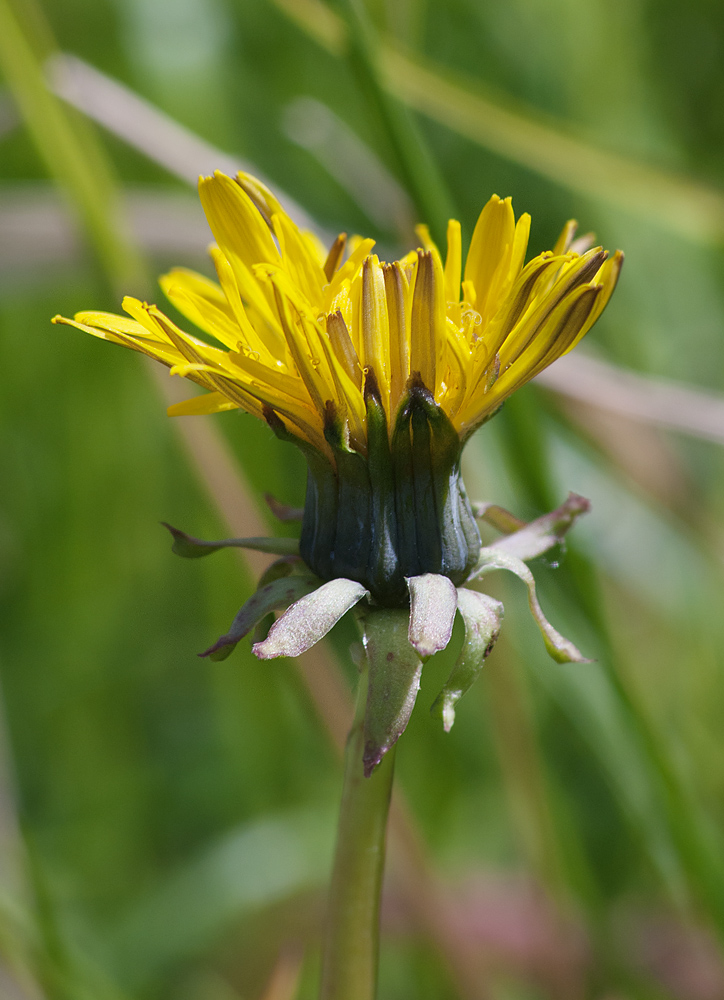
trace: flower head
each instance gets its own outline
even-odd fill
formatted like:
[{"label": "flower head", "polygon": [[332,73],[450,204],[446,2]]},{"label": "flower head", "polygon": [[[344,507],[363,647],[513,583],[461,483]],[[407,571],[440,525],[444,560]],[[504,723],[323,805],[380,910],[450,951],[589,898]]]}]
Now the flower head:
[{"label": "flower head", "polygon": [[323,580],[346,576],[364,584],[381,603],[393,606],[407,602],[406,577],[426,572],[442,573],[461,583],[475,564],[480,541],[458,472],[462,443],[518,388],[575,345],[599,317],[615,286],[623,256],[574,245],[575,223],[568,223],[555,247],[524,264],[531,217],[514,218],[511,200],[492,197],[479,215],[463,271],[460,223],[449,221],[445,261],[423,225],[417,229],[423,247],[390,264],[371,253],[375,241],[339,236],[328,252],[313,235],[299,230],[270,191],[247,173],[231,178],[220,173],[200,180],[200,197],[217,244],[210,248],[219,283],[187,270],[175,269],[160,280],[167,298],[214,343],[182,331],[156,306],[128,297],[122,303],[130,318],[99,312],[79,312],[70,323],[96,336],[143,352],[209,391],[170,408],[171,415],[211,413],[238,407],[266,420],[278,435],[295,442],[306,452],[310,475],[300,549],[307,563]]},{"label": "flower head", "polygon": [[364,396],[365,377],[373,372],[389,426],[405,398],[409,377],[417,376],[463,440],[496,410],[506,397],[574,346],[597,320],[614,289],[621,263],[620,252],[611,258],[599,247],[581,252],[571,246],[576,224],[568,223],[555,248],[524,264],[530,226],[527,213],[515,221],[511,201],[493,196],[481,212],[462,271],[460,223],[449,221],[445,263],[425,227],[417,227],[423,247],[389,264],[372,255],[374,240],[338,236],[328,253],[313,235],[300,231],[263,184],[244,173],[233,179],[219,172],[200,181],[200,197],[217,244],[210,248],[219,283],[184,269],[174,269],[159,282],[168,298],[186,318],[216,342],[212,345],[181,330],[156,307],[127,296],[122,305],[132,319],[99,312],[79,312],[71,323],[99,337],[144,352],[210,391],[208,395],[171,407],[171,414],[209,413],[238,407],[260,417],[269,409],[278,414],[291,434],[333,458],[324,434],[331,403],[342,421],[348,446],[364,456],[367,450],[367,417]]},{"label": "flower head", "polygon": [[[503,605],[475,588],[488,571],[506,569],[518,575],[528,587],[529,603],[550,654],[557,660],[584,660],[580,652],[547,622],[539,605],[532,575],[525,562],[555,545],[589,503],[573,494],[559,509],[527,525],[496,507],[469,504],[460,474],[461,450],[471,433],[494,414],[508,396],[577,344],[601,314],[616,284],[623,257],[574,239],[576,224],[569,221],[554,248],[525,263],[530,217],[515,219],[510,200],[493,196],[480,213],[463,271],[460,223],[449,221],[445,262],[424,225],[417,229],[422,247],[389,264],[371,253],[375,241],[339,236],[327,252],[314,236],[299,230],[267,188],[246,173],[233,178],[218,173],[199,182],[202,203],[216,241],[210,250],[219,282],[176,268],[160,280],[168,300],[210,340],[183,331],[155,306],[129,297],[123,302],[127,317],[92,311],[54,319],[155,358],[208,391],[203,395],[170,407],[170,415],[206,414],[237,407],[265,420],[275,433],[304,450],[309,474],[300,539],[237,539],[205,543],[173,528],[175,552],[191,558],[233,544],[279,555],[224,635],[204,654],[221,658],[254,629],[256,655],[263,658],[299,654],[314,645],[351,607],[359,608],[370,671],[365,732],[365,769],[369,774],[403,731],[414,705],[423,661],[448,644],[458,611],[466,627],[462,653],[433,708],[449,730],[458,698],[468,689],[496,640],[502,623]],[[485,518],[505,536],[483,549],[475,521]],[[272,611],[287,608],[276,622]]]}]

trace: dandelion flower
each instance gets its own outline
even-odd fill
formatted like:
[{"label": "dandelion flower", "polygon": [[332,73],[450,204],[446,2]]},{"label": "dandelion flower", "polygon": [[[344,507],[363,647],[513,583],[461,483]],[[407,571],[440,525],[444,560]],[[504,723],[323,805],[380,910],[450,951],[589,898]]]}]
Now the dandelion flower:
[{"label": "dandelion flower", "polygon": [[[200,180],[200,196],[215,242],[210,251],[218,282],[186,269],[174,269],[159,282],[168,299],[203,336],[183,331],[157,307],[127,296],[122,305],[128,317],[93,311],[54,319],[150,356],[208,391],[169,409],[171,415],[206,414],[238,408],[266,421],[277,435],[301,447],[310,470],[298,552],[306,567],[302,575],[283,566],[262,582],[254,609],[214,649],[230,646],[275,606],[292,606],[254,650],[263,657],[300,652],[357,602],[401,616],[416,663],[448,643],[456,608],[466,623],[466,659],[440,707],[449,729],[455,692],[465,687],[496,637],[503,609],[489,597],[461,586],[492,568],[509,568],[524,578],[550,651],[562,658],[582,657],[543,620],[525,560],[544,537],[551,545],[586,506],[578,497],[550,515],[482,550],[476,520],[459,472],[463,443],[518,389],[579,342],[604,310],[616,284],[623,256],[574,242],[575,224],[568,222],[555,247],[525,263],[531,217],[515,219],[510,198],[492,197],[479,215],[463,270],[460,223],[450,220],[444,259],[425,226],[417,227],[421,246],[395,262],[383,262],[372,252],[375,241],[341,234],[327,251],[315,236],[299,230],[267,187],[246,173],[233,178],[218,172]],[[197,555],[217,547],[175,532],[178,552]],[[379,760],[379,744],[369,759]]]}]

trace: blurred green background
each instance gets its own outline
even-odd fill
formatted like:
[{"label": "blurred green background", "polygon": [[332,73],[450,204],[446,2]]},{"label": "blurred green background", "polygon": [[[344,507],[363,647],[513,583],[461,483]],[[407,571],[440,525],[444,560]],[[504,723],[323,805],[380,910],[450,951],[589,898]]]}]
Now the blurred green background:
[{"label": "blurred green background", "polygon": [[[580,353],[606,361],[607,382],[594,393],[528,386],[467,446],[467,491],[531,519],[576,490],[594,506],[557,559],[534,566],[549,617],[596,662],[562,667],[548,660],[518,584],[494,580],[507,605],[504,635],[446,737],[427,711],[451,663],[443,654],[424,668],[422,694],[398,755],[398,783],[415,837],[392,844],[384,907],[381,999],[721,1000],[724,995],[724,536],[723,413],[724,237],[724,11],[716,3],[661,0],[380,0],[334,7],[296,0],[0,0],[0,564],[2,727],[0,770],[0,996],[13,1000],[310,1000],[315,996],[319,937],[342,768],[327,726],[345,729],[344,707],[319,708],[328,663],[256,662],[245,643],[223,664],[197,660],[251,592],[253,577],[229,551],[194,563],[173,558],[161,519],[205,538],[228,530],[209,485],[142,360],[48,322],[86,307],[117,310],[122,290],[156,296],[144,278],[175,263],[206,270],[207,231],[190,180],[217,164],[205,154],[87,74],[93,65],[226,155],[250,164],[304,208],[324,232],[374,235],[387,255],[413,246],[412,223],[453,211],[468,239],[480,208],[494,190],[533,216],[531,253],[549,248],[569,216],[628,255],[619,289]],[[257,515],[278,532],[260,500],[264,490],[293,505],[303,500],[302,459],[251,417],[218,415],[212,424],[240,464]],[[107,124],[101,128],[39,87],[41,65],[63,90],[58,51],[84,60],[78,93]],[[336,675],[350,687],[344,623],[329,649],[341,656]],[[620,401],[617,369],[645,376]],[[113,186],[121,198],[120,237],[113,221]]]}]

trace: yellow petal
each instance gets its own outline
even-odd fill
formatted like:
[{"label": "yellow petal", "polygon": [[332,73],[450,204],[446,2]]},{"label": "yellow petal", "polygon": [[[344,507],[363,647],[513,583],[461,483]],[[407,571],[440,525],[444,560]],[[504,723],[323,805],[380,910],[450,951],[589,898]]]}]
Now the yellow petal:
[{"label": "yellow petal", "polygon": [[[285,342],[275,309],[269,302],[259,282],[246,267],[238,263],[234,269],[219,248],[211,248],[211,254],[221,285],[230,308],[240,329],[241,336],[251,348],[273,363],[275,358],[287,359]],[[256,318],[253,322],[249,314]]]},{"label": "yellow petal", "polygon": [[450,219],[447,228],[447,252],[444,270],[445,284],[445,298],[448,303],[459,303],[461,286],[461,226],[457,220]]},{"label": "yellow petal", "polygon": [[[360,381],[356,377],[356,373],[350,373],[345,365],[339,359],[333,346],[332,339],[315,325],[303,320],[305,327],[315,326],[316,340],[325,356],[325,361],[336,390],[335,400],[340,410],[345,412],[349,425],[350,442],[354,448],[362,453],[366,453],[365,414],[364,398],[360,390]],[[308,338],[311,338],[311,331],[307,330]]]},{"label": "yellow petal", "polygon": [[444,279],[438,258],[428,251],[419,251],[417,269],[412,300],[410,339],[410,373],[419,372],[424,384],[432,393],[436,393],[440,376],[445,345],[446,318],[444,296]]},{"label": "yellow petal", "polygon": [[124,310],[130,314],[152,337],[167,345],[174,346],[188,361],[204,363],[206,355],[214,351],[221,354],[217,349],[213,348],[205,342],[182,331],[154,305],[148,304],[130,296],[125,296],[122,303]]},{"label": "yellow petal", "polygon": [[176,375],[183,377],[189,377],[192,373],[205,372],[216,374],[216,368],[207,364],[183,362],[172,366],[169,374],[173,376]]},{"label": "yellow petal", "polygon": [[486,396],[486,401],[495,406],[566,352],[586,323],[602,290],[600,286],[585,285],[576,288],[549,314],[536,337],[499,377]]},{"label": "yellow petal", "polygon": [[[150,306],[130,297],[126,297],[123,304],[125,309],[147,329],[160,332],[175,351],[170,368],[185,361],[193,366],[188,372],[187,377],[210,389],[218,389],[241,406],[245,406],[246,397],[230,382],[223,377],[227,374],[233,374],[227,353],[211,346],[187,334],[179,328],[155,306]],[[155,345],[151,343],[147,345],[135,342],[136,348],[164,360]]]},{"label": "yellow petal", "polygon": [[351,340],[348,329],[341,311],[337,310],[326,316],[326,327],[329,338],[336,357],[359,391],[362,387],[363,379],[362,370],[357,353]]},{"label": "yellow petal", "polygon": [[385,407],[389,411],[389,359],[390,339],[386,292],[383,272],[377,256],[372,255],[365,260],[362,272],[362,284],[359,305],[359,326],[361,333],[362,363],[363,367],[371,367],[375,373]]},{"label": "yellow petal", "polygon": [[509,276],[511,285],[516,280],[523,267],[529,239],[531,223],[531,216],[527,213],[523,213],[516,223],[510,262],[509,267]]},{"label": "yellow petal", "polygon": [[507,275],[508,267],[515,230],[515,221],[510,197],[503,200],[494,194],[481,213],[472,236],[470,248],[466,262],[464,278],[473,284],[476,294],[476,309],[484,319],[495,299],[498,285],[502,277]]},{"label": "yellow petal", "polygon": [[280,247],[283,265],[291,280],[306,298],[310,306],[320,308],[322,303],[322,290],[328,282],[317,253],[310,253],[310,247],[290,218],[283,214],[275,214],[272,218],[272,225]]},{"label": "yellow petal", "polygon": [[602,253],[599,248],[564,264],[561,268],[552,289],[533,301],[532,306],[509,334],[499,349],[501,364],[503,371],[523,351],[534,338],[538,336],[538,332],[551,314],[571,291],[590,280],[600,267]]},{"label": "yellow petal", "polygon": [[307,230],[299,230],[300,236],[307,249],[311,259],[324,270],[324,266],[327,259],[328,254],[325,246],[318,236],[314,232]]},{"label": "yellow petal", "polygon": [[540,287],[547,283],[549,271],[560,267],[560,262],[567,258],[555,257],[549,252],[545,252],[526,265],[493,319],[482,332],[475,354],[475,362],[478,369],[487,369],[491,362],[515,326],[526,318],[535,303],[541,301],[539,294]]},{"label": "yellow petal", "polygon": [[74,319],[85,327],[93,327],[100,331],[117,332],[132,336],[163,341],[164,339],[161,334],[147,329],[135,320],[120,315],[96,311],[84,311],[75,314]]},{"label": "yellow petal", "polygon": [[181,313],[198,327],[232,350],[237,350],[240,338],[240,327],[221,288],[215,283],[193,272],[176,269],[160,278],[159,283],[166,296]]},{"label": "yellow petal", "polygon": [[620,251],[616,251],[614,255],[605,262],[591,284],[602,287],[602,291],[596,301],[588,319],[576,337],[564,353],[567,353],[576,346],[598,319],[609,300],[616,286],[625,255]]},{"label": "yellow petal", "polygon": [[[357,239],[356,246],[351,251],[346,262],[336,272],[330,282],[326,294],[325,302],[330,303],[339,292],[345,282],[351,282],[362,267],[363,262],[370,253],[375,244],[375,240],[369,239],[361,240]],[[353,245],[355,238],[349,240],[349,247]],[[328,309],[329,305],[324,307]]]},{"label": "yellow petal", "polygon": [[340,265],[343,257],[347,241],[347,233],[340,233],[335,240],[325,258],[323,269],[327,278],[328,282],[331,282],[336,271]]},{"label": "yellow petal", "polygon": [[553,253],[556,255],[567,253],[575,236],[578,226],[578,222],[574,219],[570,219],[565,224],[553,249]]},{"label": "yellow petal", "polygon": [[383,267],[387,306],[389,329],[390,393],[390,414],[395,412],[403,394],[410,372],[409,357],[410,353],[411,299],[409,286],[402,267],[398,261]]},{"label": "yellow petal", "polygon": [[464,400],[468,386],[468,374],[471,370],[471,361],[469,348],[456,325],[448,318],[447,323],[447,340],[444,366],[445,372],[443,379],[445,383],[445,393],[438,401],[443,407],[449,418],[453,421]]},{"label": "yellow petal", "polygon": [[227,256],[234,255],[249,268],[260,262],[278,263],[279,254],[269,229],[260,213],[249,196],[237,182],[216,170],[212,177],[201,178],[199,182],[199,193],[207,220],[217,242]]},{"label": "yellow petal", "polygon": [[170,405],[166,410],[169,417],[205,415],[238,408],[236,403],[231,401],[217,390]]},{"label": "yellow petal", "polygon": [[295,322],[291,310],[291,305],[277,282],[280,275],[271,275],[272,283],[282,326],[290,353],[308,392],[310,401],[318,412],[320,421],[324,418],[326,400],[333,398],[334,394],[319,372],[319,358],[309,357],[306,337]]},{"label": "yellow petal", "polygon": [[[74,327],[95,337],[113,343],[127,345],[127,339],[121,339],[120,334],[113,333],[113,320],[123,320],[126,324],[131,322],[122,317],[116,317],[111,314],[80,312],[72,319],[57,315],[52,318],[52,323]],[[109,323],[102,325],[98,325],[81,321],[89,317],[95,317],[108,316]],[[142,329],[139,324],[133,325]]]},{"label": "yellow petal", "polygon": [[429,228],[426,224],[417,224],[414,230],[421,242],[424,249],[436,254],[440,257],[439,249],[431,236]]},{"label": "yellow petal", "polygon": [[245,172],[239,172],[236,177],[236,183],[244,190],[264,219],[270,229],[272,216],[283,211],[281,204],[269,189],[257,178]]}]

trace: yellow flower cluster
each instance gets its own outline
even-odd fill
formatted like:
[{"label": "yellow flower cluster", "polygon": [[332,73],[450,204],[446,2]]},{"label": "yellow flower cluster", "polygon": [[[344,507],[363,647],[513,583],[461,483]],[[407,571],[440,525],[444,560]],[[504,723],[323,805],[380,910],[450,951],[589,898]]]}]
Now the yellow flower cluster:
[{"label": "yellow flower cluster", "polygon": [[493,196],[480,213],[463,272],[460,223],[449,221],[445,262],[425,227],[417,228],[423,247],[390,264],[371,253],[374,240],[339,236],[328,252],[313,235],[300,231],[268,189],[247,173],[231,178],[218,172],[200,181],[200,197],[216,243],[210,250],[219,283],[186,269],[175,269],[160,279],[161,286],[171,303],[216,344],[182,331],[157,307],[127,296],[122,305],[130,318],[91,310],[55,320],[147,354],[207,389],[209,393],[169,408],[170,415],[210,413],[238,407],[260,417],[273,409],[292,434],[334,460],[323,432],[330,402],[343,423],[350,449],[367,455],[366,409],[363,391],[366,374],[373,372],[390,429],[411,375],[424,385],[464,441],[510,394],[576,345],[601,314],[616,284],[623,256],[573,243],[575,223],[568,223],[555,247],[524,264],[531,218],[525,213],[516,222],[510,200]]}]

